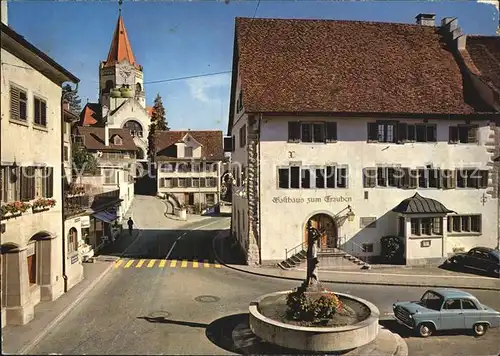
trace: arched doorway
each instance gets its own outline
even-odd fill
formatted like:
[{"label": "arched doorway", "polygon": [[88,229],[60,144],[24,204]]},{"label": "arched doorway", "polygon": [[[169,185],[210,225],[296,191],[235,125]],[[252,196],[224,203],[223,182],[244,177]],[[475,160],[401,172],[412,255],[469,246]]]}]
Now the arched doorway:
[{"label": "arched doorway", "polygon": [[334,219],[329,215],[324,213],[319,213],[312,216],[304,225],[304,241],[307,242],[308,237],[307,228],[307,224],[309,220],[312,227],[316,228],[321,231],[324,230],[319,242],[321,248],[338,248],[338,228],[336,224]]}]

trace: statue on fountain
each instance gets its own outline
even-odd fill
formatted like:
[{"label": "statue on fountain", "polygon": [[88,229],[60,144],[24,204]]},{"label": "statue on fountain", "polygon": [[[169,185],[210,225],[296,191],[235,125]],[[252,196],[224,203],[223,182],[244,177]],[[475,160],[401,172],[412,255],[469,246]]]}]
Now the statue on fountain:
[{"label": "statue on fountain", "polygon": [[319,280],[318,273],[318,267],[319,263],[318,254],[318,242],[322,234],[319,230],[311,226],[311,221],[308,221],[307,226],[308,241],[307,258],[307,274],[306,279],[303,286],[308,292],[316,292],[325,290],[321,285]]}]

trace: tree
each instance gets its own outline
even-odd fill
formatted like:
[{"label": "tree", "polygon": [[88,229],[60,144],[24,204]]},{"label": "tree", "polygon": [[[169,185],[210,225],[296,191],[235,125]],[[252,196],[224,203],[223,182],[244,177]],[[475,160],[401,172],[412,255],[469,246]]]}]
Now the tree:
[{"label": "tree", "polygon": [[154,162],[154,160],[156,153],[155,137],[156,135],[156,125],[153,121],[149,126],[148,143],[147,156],[151,162]]},{"label": "tree", "polygon": [[81,100],[78,95],[78,91],[73,91],[70,84],[66,84],[62,89],[64,101],[69,102],[71,112],[78,115],[81,111],[82,110],[81,105]]},{"label": "tree", "polygon": [[95,174],[98,170],[98,164],[96,158],[89,152],[85,148],[82,144],[78,143],[74,143],[72,149],[73,170],[75,175],[79,175],[83,173],[88,173]]},{"label": "tree", "polygon": [[152,113],[151,121],[155,124],[156,128],[156,130],[162,131],[166,131],[170,130],[165,116],[166,114],[165,110],[163,105],[161,96],[158,93],[155,99],[152,111]]}]

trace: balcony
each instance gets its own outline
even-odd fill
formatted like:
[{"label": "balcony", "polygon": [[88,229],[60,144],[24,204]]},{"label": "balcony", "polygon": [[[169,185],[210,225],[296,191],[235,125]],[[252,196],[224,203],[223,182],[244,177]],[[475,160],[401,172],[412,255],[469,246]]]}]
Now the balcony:
[{"label": "balcony", "polygon": [[66,219],[77,215],[85,212],[90,206],[90,196],[85,194],[79,194],[77,195],[69,195],[65,197],[64,206],[64,218]]},{"label": "balcony", "polygon": [[65,198],[64,215],[65,219],[83,213],[89,209],[94,209],[105,206],[111,206],[120,201],[119,188],[111,191],[102,192],[102,187],[98,187],[86,185],[72,185],[64,191]]}]

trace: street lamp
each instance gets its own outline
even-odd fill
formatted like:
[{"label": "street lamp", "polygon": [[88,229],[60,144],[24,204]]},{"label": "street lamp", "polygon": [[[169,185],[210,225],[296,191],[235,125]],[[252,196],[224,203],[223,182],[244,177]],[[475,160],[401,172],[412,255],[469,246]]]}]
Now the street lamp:
[{"label": "street lamp", "polygon": [[351,206],[349,204],[348,208],[349,210],[346,215],[347,215],[348,221],[350,222],[354,221],[355,215],[352,210]]}]

